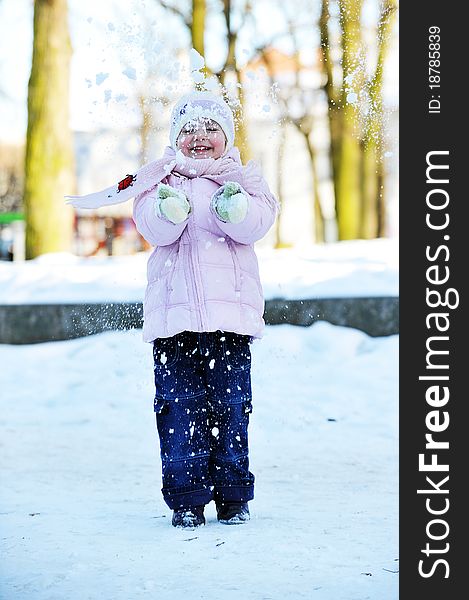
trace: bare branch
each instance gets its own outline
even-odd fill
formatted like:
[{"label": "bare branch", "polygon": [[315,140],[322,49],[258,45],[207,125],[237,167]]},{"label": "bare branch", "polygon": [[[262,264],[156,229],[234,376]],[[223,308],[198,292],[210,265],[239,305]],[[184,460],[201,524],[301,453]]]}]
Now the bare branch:
[{"label": "bare branch", "polygon": [[328,98],[330,103],[335,102],[336,100],[336,96],[333,77],[333,68],[330,47],[329,28],[328,24],[330,15],[329,14],[329,0],[322,0],[321,13],[319,21],[320,36],[321,42],[321,49],[323,68],[326,78],[324,85],[324,89]]},{"label": "bare branch", "polygon": [[166,0],[156,0],[159,5],[166,10],[167,10],[180,17],[183,21],[185,25],[189,28],[191,27],[191,21],[190,17],[186,15],[177,7],[167,3]]},{"label": "bare branch", "polygon": [[383,73],[383,68],[388,47],[389,36],[391,31],[394,19],[397,9],[397,4],[396,0],[383,0],[382,9],[378,26],[378,52],[376,68],[371,81],[370,90],[370,94],[373,99],[376,94],[377,90],[381,85]]},{"label": "bare branch", "polygon": [[376,137],[376,142],[379,142],[382,133],[381,129],[382,113],[382,96],[383,70],[389,46],[389,39],[397,9],[397,4],[396,0],[383,0],[382,9],[378,26],[378,50],[376,67],[373,76],[368,84],[369,95],[373,108],[367,121],[364,138],[367,144],[372,136]]},{"label": "bare branch", "polygon": [[238,29],[238,32],[244,27],[246,23],[248,18],[252,15],[252,5],[250,1],[251,0],[247,0],[245,4],[245,8],[243,12],[242,13],[241,21],[240,25]]}]

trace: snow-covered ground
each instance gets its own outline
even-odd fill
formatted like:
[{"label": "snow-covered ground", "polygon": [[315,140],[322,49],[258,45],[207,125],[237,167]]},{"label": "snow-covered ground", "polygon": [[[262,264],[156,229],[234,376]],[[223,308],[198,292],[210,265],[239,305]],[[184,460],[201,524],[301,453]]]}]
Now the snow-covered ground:
[{"label": "snow-covered ground", "polygon": [[398,598],[398,417],[397,378],[398,336],[371,338],[359,331],[320,322],[307,329],[288,325],[268,327],[264,339],[253,344],[253,412],[250,426],[251,470],[256,474],[256,498],[250,503],[252,518],[246,525],[228,526],[217,523],[213,503],[206,508],[207,526],[193,531],[175,530],[170,523],[171,513],[161,498],[160,460],[154,419],[151,345],[142,343],[140,331],[110,332],[71,341],[24,346],[0,346],[1,446],[0,528],[1,532],[0,597],[5,600],[118,600],[159,599],[248,600],[298,598],[325,600],[394,600]]},{"label": "snow-covered ground", "polygon": [[[302,249],[273,250],[265,248],[257,249],[261,277],[266,299],[277,297],[292,299],[355,296],[398,296],[398,243],[396,239],[380,239],[378,240],[341,242]],[[139,301],[143,300],[146,281],[146,264],[149,253],[140,253],[134,256],[82,258],[69,254],[56,254],[44,255],[35,260],[11,263],[0,261],[0,304],[73,302],[100,302]]]},{"label": "snow-covered ground", "polygon": [[[217,523],[213,502],[206,508],[207,526],[191,531],[176,530],[170,525],[171,513],[161,498],[161,467],[153,406],[153,371],[151,345],[142,343],[141,331],[110,332],[69,341],[21,346],[0,345],[0,596],[1,600],[181,600],[281,600],[288,599],[349,600],[397,600],[398,591],[398,336],[372,338],[357,330],[319,322],[307,328],[284,325],[267,327],[264,339],[253,343],[253,412],[250,425],[251,469],[256,477],[255,499],[250,503],[251,522],[232,527]],[[397,295],[397,245],[389,240],[353,242],[315,248],[313,253],[259,251],[265,296],[310,297]],[[143,293],[146,255],[111,259],[77,259],[68,255],[49,255],[28,263],[0,264],[0,303],[108,300],[140,300]]]}]

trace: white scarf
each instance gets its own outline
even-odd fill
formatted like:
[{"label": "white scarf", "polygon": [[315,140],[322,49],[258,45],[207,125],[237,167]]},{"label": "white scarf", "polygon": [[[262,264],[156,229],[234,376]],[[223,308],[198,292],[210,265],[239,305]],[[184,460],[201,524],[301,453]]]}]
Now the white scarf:
[{"label": "white scarf", "polygon": [[94,209],[104,206],[122,203],[156,186],[173,171],[189,178],[200,177],[205,177],[212,180],[221,185],[228,181],[236,181],[243,186],[243,170],[238,149],[233,146],[226,155],[219,158],[196,159],[184,156],[181,151],[175,152],[169,145],[165,151],[162,159],[158,159],[143,166],[133,175],[129,174],[119,182],[101,191],[82,196],[65,196],[67,203],[77,208]]}]

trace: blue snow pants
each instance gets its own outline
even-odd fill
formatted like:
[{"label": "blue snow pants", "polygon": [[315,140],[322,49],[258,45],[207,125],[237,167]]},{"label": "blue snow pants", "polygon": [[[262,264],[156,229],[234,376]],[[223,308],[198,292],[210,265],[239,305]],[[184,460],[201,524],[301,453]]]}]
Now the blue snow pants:
[{"label": "blue snow pants", "polygon": [[254,476],[249,470],[248,447],[248,431],[249,415],[252,411],[250,336],[221,331],[201,333],[186,331],[168,338],[157,338],[153,344],[155,383],[156,389],[154,407],[160,443],[162,465],[163,497],[170,509],[186,508],[203,505],[212,501],[248,501],[254,498]]}]

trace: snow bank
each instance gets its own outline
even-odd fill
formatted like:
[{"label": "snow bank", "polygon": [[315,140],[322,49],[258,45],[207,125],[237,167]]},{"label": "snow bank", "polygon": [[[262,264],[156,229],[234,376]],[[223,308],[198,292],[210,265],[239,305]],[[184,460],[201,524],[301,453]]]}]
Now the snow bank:
[{"label": "snow bank", "polygon": [[[382,239],[366,241],[355,241],[313,246],[306,249],[290,249],[274,250],[262,248],[257,250],[259,261],[261,277],[266,299],[275,298],[297,299],[314,298],[386,296],[398,296],[398,246],[396,240]],[[132,256],[80,258],[70,254],[48,254],[31,261],[10,263],[0,262],[0,304],[38,303],[113,302],[131,302],[143,300],[146,283],[146,263],[150,253],[140,253]]]}]

